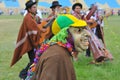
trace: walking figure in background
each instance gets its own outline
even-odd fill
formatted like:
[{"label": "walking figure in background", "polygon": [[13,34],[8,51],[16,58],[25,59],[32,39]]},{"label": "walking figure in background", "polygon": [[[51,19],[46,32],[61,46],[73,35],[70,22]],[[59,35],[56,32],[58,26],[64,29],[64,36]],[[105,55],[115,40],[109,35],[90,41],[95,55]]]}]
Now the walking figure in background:
[{"label": "walking figure in background", "polygon": [[28,53],[29,61],[26,67],[20,72],[19,76],[21,79],[25,79],[27,75],[27,72],[29,67],[34,61],[35,56],[34,49],[37,49],[39,45],[40,35],[40,34],[42,30],[41,28],[41,31],[38,27],[37,19],[38,20],[37,18],[36,20],[36,15],[37,7],[36,2],[30,1],[29,1],[27,2],[26,2],[25,6],[27,7],[25,8],[28,12],[25,16],[23,20],[23,22],[20,28],[18,36],[16,45],[13,57],[11,64],[12,67],[16,62],[20,60],[25,53]]}]

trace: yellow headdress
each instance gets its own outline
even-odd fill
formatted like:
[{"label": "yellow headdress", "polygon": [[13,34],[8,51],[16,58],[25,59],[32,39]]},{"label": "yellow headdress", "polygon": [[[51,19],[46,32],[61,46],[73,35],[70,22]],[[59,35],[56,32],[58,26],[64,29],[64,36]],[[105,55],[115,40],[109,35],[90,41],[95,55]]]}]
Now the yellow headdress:
[{"label": "yellow headdress", "polygon": [[83,27],[87,26],[87,23],[83,20],[78,20],[77,18],[70,14],[62,14],[64,15],[59,15],[55,20],[52,25],[52,30],[53,34],[57,34],[60,30],[66,27],[71,27],[69,26],[76,27]]}]

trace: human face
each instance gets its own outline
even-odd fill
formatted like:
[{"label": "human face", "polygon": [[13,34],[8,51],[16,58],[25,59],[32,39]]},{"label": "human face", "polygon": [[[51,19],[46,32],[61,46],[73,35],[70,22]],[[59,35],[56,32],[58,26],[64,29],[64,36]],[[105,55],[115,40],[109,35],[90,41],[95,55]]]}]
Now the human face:
[{"label": "human face", "polygon": [[54,12],[57,13],[55,14],[60,13],[61,7],[62,6],[56,6],[54,9]]},{"label": "human face", "polygon": [[76,13],[80,13],[81,9],[81,7],[80,6],[76,6],[74,10]]},{"label": "human face", "polygon": [[29,13],[30,12],[35,15],[36,15],[37,11],[37,5],[36,4],[32,5],[31,9],[30,7],[29,9]]},{"label": "human face", "polygon": [[89,36],[90,38],[90,33],[84,28],[80,28],[76,27],[78,28],[72,27],[70,27],[69,30],[73,38],[74,46],[76,51],[81,53],[87,49],[88,49],[89,42],[88,41]]}]

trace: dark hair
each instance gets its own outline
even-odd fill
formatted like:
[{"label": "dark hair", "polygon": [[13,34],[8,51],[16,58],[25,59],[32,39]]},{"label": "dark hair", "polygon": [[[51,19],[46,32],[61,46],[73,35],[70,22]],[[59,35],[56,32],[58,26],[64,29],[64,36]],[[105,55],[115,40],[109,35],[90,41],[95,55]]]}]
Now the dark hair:
[{"label": "dark hair", "polygon": [[75,3],[74,5],[73,3],[72,10],[73,10],[77,7],[75,6],[80,6],[81,10],[82,8],[82,4],[80,3]]}]

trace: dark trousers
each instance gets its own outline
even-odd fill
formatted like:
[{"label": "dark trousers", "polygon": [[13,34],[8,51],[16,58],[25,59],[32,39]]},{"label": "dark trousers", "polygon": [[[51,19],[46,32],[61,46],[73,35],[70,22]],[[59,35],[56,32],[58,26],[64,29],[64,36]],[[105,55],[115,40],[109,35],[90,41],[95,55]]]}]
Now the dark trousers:
[{"label": "dark trousers", "polygon": [[88,49],[86,51],[86,56],[89,57],[91,56],[90,51],[90,47],[88,47]]},{"label": "dark trousers", "polygon": [[34,49],[33,49],[28,52],[29,62],[24,69],[21,70],[19,74],[19,77],[25,80],[25,79],[27,76],[27,72],[30,66],[34,61],[35,56]]}]

